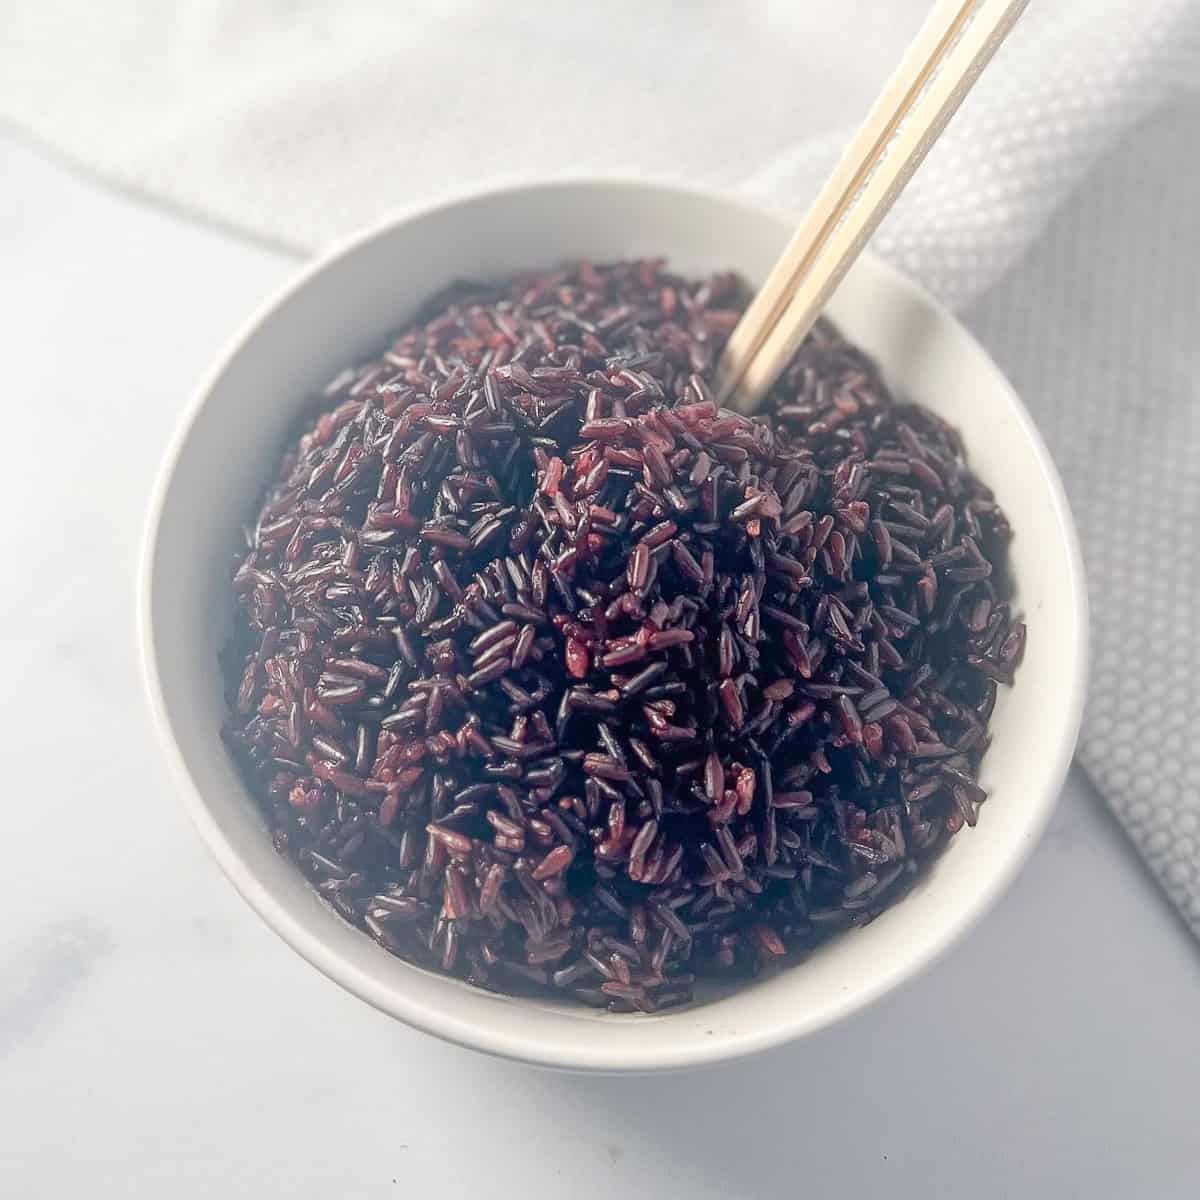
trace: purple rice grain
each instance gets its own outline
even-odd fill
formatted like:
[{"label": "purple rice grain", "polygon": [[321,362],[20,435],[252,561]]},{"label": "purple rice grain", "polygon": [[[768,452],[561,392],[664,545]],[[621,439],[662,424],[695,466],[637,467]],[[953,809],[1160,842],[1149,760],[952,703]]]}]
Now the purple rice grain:
[{"label": "purple rice grain", "polygon": [[283,458],[234,570],[235,634],[228,648],[229,733],[282,852],[294,859],[337,910],[393,954],[499,992],[555,994],[619,1012],[652,1012],[690,1002],[696,977],[738,979],[805,956],[817,943],[895,903],[959,828],[976,823],[986,794],[976,780],[998,687],[1019,667],[1027,634],[1006,603],[1006,519],[966,464],[959,436],[930,412],[892,399],[871,361],[819,321],[754,418],[717,409],[708,380],[748,295],[732,274],[690,282],[642,260],[521,275],[495,285],[463,285],[440,297],[373,362],[340,374]]}]

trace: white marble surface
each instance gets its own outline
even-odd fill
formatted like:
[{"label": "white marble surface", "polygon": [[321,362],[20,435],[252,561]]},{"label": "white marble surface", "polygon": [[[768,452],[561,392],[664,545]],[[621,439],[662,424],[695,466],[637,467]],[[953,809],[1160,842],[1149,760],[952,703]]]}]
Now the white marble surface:
[{"label": "white marble surface", "polygon": [[174,798],[148,729],[134,654],[132,581],[147,490],[164,440],[199,370],[253,305],[292,270],[295,262],[107,192],[0,138],[0,343],[3,347],[0,578],[3,918],[0,922],[0,1197],[235,1197],[540,1196],[613,1197],[914,1196],[1193,1197],[1200,1186],[1195,1107],[1200,1065],[1200,955],[1081,775],[1072,774],[1048,835],[1010,892],[973,935],[923,976],[857,1018],[773,1056],[687,1076],[608,1080],[541,1073],[444,1046],[372,1011],[306,966],[244,906],[208,858]]}]

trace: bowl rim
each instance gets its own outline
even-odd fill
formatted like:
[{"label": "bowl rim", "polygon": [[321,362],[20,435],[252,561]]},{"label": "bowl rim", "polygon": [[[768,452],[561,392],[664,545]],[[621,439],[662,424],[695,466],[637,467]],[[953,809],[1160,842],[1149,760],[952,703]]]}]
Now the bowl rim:
[{"label": "bowl rim", "polygon": [[1020,428],[1048,490],[1053,516],[1067,556],[1068,605],[1075,644],[1070,678],[1060,681],[1059,705],[1067,720],[1021,845],[969,895],[939,939],[912,952],[890,971],[884,971],[836,1009],[809,1018],[802,1014],[770,1026],[688,1046],[634,1044],[597,1055],[586,1047],[588,1024],[580,1023],[580,1037],[573,1045],[539,1042],[535,1045],[474,1020],[457,1018],[451,1008],[412,1003],[402,992],[351,963],[309,931],[262,880],[219,826],[192,775],[174,733],[163,690],[153,629],[155,560],[166,503],[177,467],[211,391],[268,318],[335,263],[408,224],[475,202],[580,188],[677,195],[729,204],[767,218],[795,223],[795,214],[749,195],[668,179],[595,172],[531,177],[489,186],[461,189],[430,202],[394,210],[365,229],[337,240],[270,292],[230,336],[195,387],[173,427],[154,480],[140,544],[137,570],[136,631],[143,683],[157,740],[194,826],[230,882],[259,917],[297,953],[333,981],[384,1013],[448,1042],[530,1065],[605,1073],[632,1073],[693,1068],[737,1060],[798,1039],[861,1010],[940,959],[992,906],[1026,862],[1050,818],[1072,760],[1082,716],[1088,671],[1088,604],[1082,555],[1077,531],[1057,467],[1021,398],[985,349],[947,308],[901,271],[867,251],[862,256],[897,288],[969,340]]}]

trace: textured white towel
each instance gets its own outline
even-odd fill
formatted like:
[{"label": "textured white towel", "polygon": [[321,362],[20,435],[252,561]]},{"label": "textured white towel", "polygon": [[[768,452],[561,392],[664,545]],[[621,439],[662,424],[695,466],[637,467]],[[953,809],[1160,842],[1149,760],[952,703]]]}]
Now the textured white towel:
[{"label": "textured white towel", "polygon": [[[280,244],[308,251],[394,208],[511,176],[622,169],[747,189],[801,208],[927,11],[924,0],[607,3],[367,3],[343,0],[38,1],[0,0],[0,117],[119,183]],[[1200,742],[1191,727],[1200,696],[1200,538],[1200,5],[1194,0],[1036,0],[879,234],[875,246],[964,313],[1031,405],[1062,467],[1085,542],[1094,618],[1094,672],[1079,755],[1194,930],[1200,933]]]}]

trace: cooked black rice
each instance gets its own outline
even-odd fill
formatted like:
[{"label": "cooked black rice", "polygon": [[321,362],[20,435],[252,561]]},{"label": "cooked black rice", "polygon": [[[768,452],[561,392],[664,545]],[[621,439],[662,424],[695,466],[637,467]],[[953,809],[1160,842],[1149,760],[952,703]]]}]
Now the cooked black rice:
[{"label": "cooked black rice", "polygon": [[1002,573],[1009,530],[988,489],[969,472],[958,434],[925,409],[892,400],[871,362],[821,322],[753,419],[717,408],[709,387],[715,361],[747,297],[732,274],[691,282],[646,261],[566,269],[455,289],[375,360],[332,381],[318,415],[286,455],[236,565],[229,739],[244,760],[277,842],[338,910],[395,955],[503,992],[552,992],[619,1012],[686,1004],[696,976],[742,976],[801,955],[841,928],[866,922],[899,897],[962,824],[975,824],[985,794],[976,781],[997,690],[1019,664],[1026,634],[1007,603]]}]

